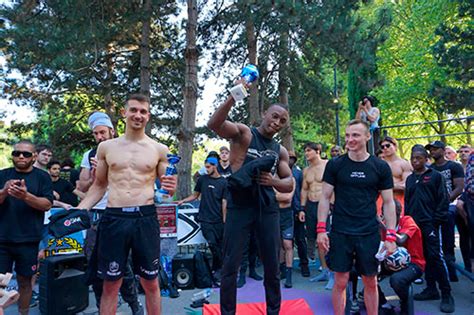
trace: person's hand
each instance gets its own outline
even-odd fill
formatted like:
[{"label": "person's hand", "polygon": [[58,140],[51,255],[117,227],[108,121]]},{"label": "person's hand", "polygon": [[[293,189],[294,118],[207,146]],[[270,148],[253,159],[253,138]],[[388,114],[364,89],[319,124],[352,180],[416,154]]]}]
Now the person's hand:
[{"label": "person's hand", "polygon": [[8,191],[12,186],[17,185],[20,183],[20,180],[16,179],[12,179],[5,182],[3,189],[3,194],[4,196],[8,195]]},{"label": "person's hand", "polygon": [[298,214],[298,220],[301,222],[305,222],[305,213],[304,211],[300,211]]},{"label": "person's hand", "polygon": [[384,241],[384,247],[387,251],[387,256],[395,252],[397,248],[397,246],[395,242]]},{"label": "person's hand", "polygon": [[330,247],[329,242],[329,238],[327,234],[328,233],[318,233],[317,236],[317,240],[318,248],[321,248],[325,254],[329,251]]},{"label": "person's hand", "polygon": [[27,195],[27,191],[26,184],[24,179],[17,181],[12,185],[9,186],[8,193],[9,195],[18,199],[23,200],[25,199]]},{"label": "person's hand", "polygon": [[272,187],[274,184],[274,177],[271,173],[267,172],[261,172],[259,177],[258,180],[259,184],[263,186],[268,186]]},{"label": "person's hand", "polygon": [[468,222],[468,216],[464,206],[464,202],[458,200],[456,205],[457,213],[463,220],[467,226],[469,225]]},{"label": "person's hand", "polygon": [[58,194],[56,191],[53,191],[54,198],[57,200],[61,199],[60,198],[59,192]]},{"label": "person's hand", "polygon": [[160,178],[161,188],[169,192],[170,195],[173,195],[176,190],[177,186],[177,177],[173,175],[162,175]]},{"label": "person's hand", "polygon": [[97,168],[98,164],[98,161],[96,157],[93,157],[90,159],[91,169],[93,169]]},{"label": "person's hand", "polygon": [[365,108],[364,107],[364,103],[363,105],[362,101],[359,101],[359,106],[358,104],[359,109]]},{"label": "person's hand", "polygon": [[184,200],[179,200],[174,202],[179,206],[183,204],[184,202]]}]

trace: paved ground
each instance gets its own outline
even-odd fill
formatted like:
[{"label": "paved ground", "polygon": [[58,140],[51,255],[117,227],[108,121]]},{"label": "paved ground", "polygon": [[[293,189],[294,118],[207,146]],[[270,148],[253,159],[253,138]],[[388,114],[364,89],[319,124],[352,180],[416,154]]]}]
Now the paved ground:
[{"label": "paved ground", "polygon": [[[317,283],[309,282],[307,278],[302,278],[297,268],[294,273],[294,285],[292,289],[282,289],[282,293],[283,299],[287,299],[304,298],[315,314],[332,315],[330,291],[324,289],[325,283],[321,282]],[[456,315],[474,315],[474,283],[462,275],[459,275],[460,281],[456,283],[452,283],[453,293],[456,304]],[[199,308],[196,310],[188,308],[191,302],[192,295],[201,290],[194,290],[180,291],[180,298],[172,299],[168,297],[164,297],[162,302],[164,315],[193,315],[202,314]],[[262,282],[257,282],[252,279],[248,279],[246,286],[238,290],[238,301],[241,303],[256,302],[260,302],[264,301],[264,294]],[[415,302],[415,306],[416,314],[429,315],[442,314],[439,310],[439,301],[429,301],[425,302]],[[381,285],[390,303],[394,305],[398,305],[398,301],[389,285],[388,281],[383,281]],[[90,299],[90,307],[80,314],[97,314],[97,310],[94,305],[95,301],[91,290]],[[219,293],[218,289],[214,289],[209,301],[213,303],[219,303]],[[126,304],[122,304],[118,310],[119,314],[132,314]],[[8,315],[12,315],[17,313],[16,306],[12,306],[4,312]],[[414,292],[416,293],[422,290],[425,284],[421,285],[414,285]],[[319,273],[315,264],[311,268],[311,275],[313,276]],[[39,308],[35,307],[29,313],[33,315],[39,314]],[[144,296],[141,294],[140,298],[144,303]]]}]

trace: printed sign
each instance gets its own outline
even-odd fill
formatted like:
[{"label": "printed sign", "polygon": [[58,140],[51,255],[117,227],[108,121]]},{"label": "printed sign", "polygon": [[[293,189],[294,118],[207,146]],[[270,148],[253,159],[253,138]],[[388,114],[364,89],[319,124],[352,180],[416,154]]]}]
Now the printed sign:
[{"label": "printed sign", "polygon": [[178,233],[177,220],[177,204],[162,204],[156,207],[159,221],[160,225],[160,234],[161,238],[177,237]]},{"label": "printed sign", "polygon": [[199,210],[195,208],[190,204],[183,204],[178,211],[178,246],[190,245],[205,244],[206,242],[205,238],[203,237],[200,225],[197,221],[197,217]]}]

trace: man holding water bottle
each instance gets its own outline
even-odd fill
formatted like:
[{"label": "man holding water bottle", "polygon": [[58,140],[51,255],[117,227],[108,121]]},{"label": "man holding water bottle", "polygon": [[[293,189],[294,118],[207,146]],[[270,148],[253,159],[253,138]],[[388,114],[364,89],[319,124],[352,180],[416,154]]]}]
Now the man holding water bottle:
[{"label": "man holding water bottle", "polygon": [[[136,274],[140,275],[140,282],[145,292],[147,314],[161,314],[161,300],[159,286],[157,279],[160,256],[160,232],[154,204],[154,185],[156,177],[159,176],[162,189],[166,190],[172,195],[176,189],[176,176],[165,174],[168,164],[167,155],[169,151],[165,145],[157,143],[145,134],[145,127],[150,118],[150,102],[147,96],[136,94],[129,97],[122,112],[126,123],[125,134],[121,137],[100,143],[97,150],[97,167],[95,173],[95,179],[84,200],[79,204],[79,208],[91,209],[102,197],[108,186],[109,192],[107,207],[99,225],[98,238],[98,276],[104,279],[103,293],[100,306],[101,314],[116,314],[118,292],[121,285],[129,252],[132,250],[132,258]],[[113,246],[107,240],[112,240]]]},{"label": "man holding water bottle", "polygon": [[230,163],[233,173],[228,179],[229,183],[228,205],[224,235],[224,258],[221,276],[221,288],[220,292],[221,314],[236,314],[237,273],[241,261],[245,243],[251,230],[255,228],[257,241],[264,270],[264,282],[267,306],[267,314],[279,314],[281,301],[281,296],[279,270],[279,251],[280,243],[279,210],[275,195],[274,189],[283,193],[291,192],[293,184],[291,171],[288,164],[289,158],[287,150],[272,138],[289,123],[289,113],[284,104],[275,104],[270,106],[264,114],[260,126],[256,128],[251,128],[243,124],[231,122],[227,118],[229,112],[234,104],[247,96],[246,86],[258,77],[258,72],[255,66],[249,64],[242,72],[242,81],[230,90],[231,94],[224,103],[220,105],[208,122],[208,127],[219,135],[230,141]]}]

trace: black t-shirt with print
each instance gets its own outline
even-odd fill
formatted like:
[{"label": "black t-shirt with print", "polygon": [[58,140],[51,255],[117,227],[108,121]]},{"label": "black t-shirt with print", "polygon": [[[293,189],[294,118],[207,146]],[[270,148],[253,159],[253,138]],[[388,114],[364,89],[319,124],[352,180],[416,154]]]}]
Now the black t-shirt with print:
[{"label": "black t-shirt with print", "polygon": [[453,180],[457,178],[464,178],[464,172],[463,168],[461,164],[453,161],[447,161],[446,163],[440,166],[439,166],[435,164],[434,163],[430,165],[431,168],[441,173],[445,179],[447,191],[449,196],[453,190]]},{"label": "black t-shirt with print", "polygon": [[[11,196],[7,196],[3,203],[0,204],[0,242],[31,242],[40,241],[42,237],[42,232],[44,217],[44,212],[35,209],[30,206],[24,201]],[[31,172],[27,173],[18,172],[13,168],[4,169],[0,171],[0,187],[4,187],[7,181],[13,179],[24,179],[28,192],[37,197],[42,197],[46,198],[52,203],[54,198],[52,191],[52,183],[48,173],[34,167]]]},{"label": "black t-shirt with print", "polygon": [[201,195],[198,218],[199,222],[216,223],[223,223],[222,205],[222,201],[225,197],[227,192],[227,181],[224,177],[214,178],[207,175],[200,176],[196,185],[194,191],[199,192]]},{"label": "black t-shirt with print", "polygon": [[377,219],[376,206],[376,201],[379,191],[393,188],[393,180],[391,171],[389,165],[385,162],[371,155],[367,160],[360,162],[351,160],[346,153],[338,158],[330,160],[327,165],[323,177],[323,181],[334,186],[335,200],[334,209],[332,215],[332,223],[331,230],[337,232],[352,235],[367,235],[376,232],[379,227]]},{"label": "black t-shirt with print", "polygon": [[58,180],[52,183],[53,187],[53,190],[57,192],[60,196],[59,200],[73,206],[77,206],[78,204],[78,200],[75,194],[73,194],[74,189],[75,189],[72,184],[68,181],[61,178],[58,179]]}]

